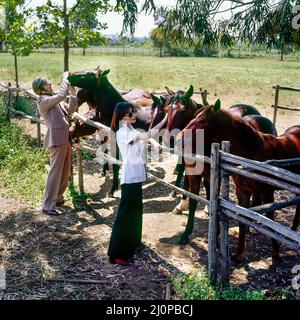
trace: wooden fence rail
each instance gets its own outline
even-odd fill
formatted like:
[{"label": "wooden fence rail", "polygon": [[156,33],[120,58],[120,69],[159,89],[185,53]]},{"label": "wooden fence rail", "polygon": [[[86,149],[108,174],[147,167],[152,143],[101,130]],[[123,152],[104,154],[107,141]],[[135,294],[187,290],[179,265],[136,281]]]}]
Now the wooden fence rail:
[{"label": "wooden fence rail", "polygon": [[276,125],[278,109],[286,110],[291,111],[300,111],[300,107],[296,108],[294,108],[287,106],[280,106],[279,103],[279,96],[280,90],[285,91],[287,91],[300,92],[300,88],[296,88],[284,86],[277,85],[272,87],[274,90],[275,88],[275,100],[274,105],[272,105],[270,106],[274,109],[273,118],[273,123],[276,128]]}]

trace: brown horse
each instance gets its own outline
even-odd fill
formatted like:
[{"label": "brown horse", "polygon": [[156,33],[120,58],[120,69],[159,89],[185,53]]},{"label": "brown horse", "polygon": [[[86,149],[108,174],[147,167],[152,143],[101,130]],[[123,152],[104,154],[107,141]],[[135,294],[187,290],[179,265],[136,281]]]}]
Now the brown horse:
[{"label": "brown horse", "polygon": [[[241,118],[234,116],[227,111],[220,109],[220,104],[219,102],[214,105],[208,106],[201,110],[183,131],[183,137],[187,130],[192,130],[203,129],[205,140],[205,154],[209,156],[211,143],[216,142],[220,143],[226,140],[231,142],[230,152],[243,157],[259,161],[264,161],[272,159],[282,159],[300,157],[300,126],[293,126],[287,129],[281,136],[277,137],[271,134],[264,134],[256,130]],[[237,175],[232,176],[236,186],[236,191],[239,205],[247,208],[250,207],[250,198],[253,193],[259,193],[263,203],[269,203],[274,201],[274,188],[268,185]],[[240,262],[245,250],[245,244],[246,226],[239,223],[239,238],[237,252],[232,259]],[[293,223],[292,229],[296,230],[300,222],[300,205],[298,205]],[[272,240],[273,248],[273,257],[279,258],[279,244],[274,240]],[[192,150],[196,150],[195,141],[184,141]],[[266,216],[274,221],[274,212],[268,212]],[[294,166],[292,171],[300,174],[300,166]],[[204,170],[205,178],[209,179],[209,170]]]},{"label": "brown horse", "polygon": [[[191,97],[193,93],[193,88],[191,85],[187,92],[180,91],[175,92],[167,88],[170,96],[166,103],[166,112],[168,112],[168,118],[167,129],[163,138],[166,144],[173,146],[174,141],[171,139],[176,135],[178,131],[173,134],[169,134],[175,129],[182,130],[196,115],[203,107],[201,104],[197,104]],[[264,117],[257,115],[259,112],[255,107],[245,104],[238,104],[230,107],[228,111],[237,117],[242,117],[257,130],[267,133],[276,133],[276,129],[270,120]],[[185,230],[182,234],[179,241],[180,244],[187,244],[189,235],[192,233],[194,223],[194,219],[197,203],[198,202],[190,198],[188,202],[187,196],[183,196],[180,202],[173,211],[173,213],[180,214],[188,205],[189,207],[188,222]],[[184,188],[195,194],[199,194],[200,186],[203,179],[207,199],[210,199],[209,172],[209,166],[204,164],[204,171],[198,175],[186,175],[185,178]],[[177,166],[180,170],[181,174],[176,177],[182,177],[185,169],[191,167],[182,160],[181,162],[181,166]],[[253,193],[253,205],[258,205],[262,203],[258,193]],[[207,99],[207,90],[201,91],[201,94],[204,106],[208,104]],[[175,185],[180,186],[180,180],[178,178]],[[248,114],[250,116],[243,117]],[[211,146],[207,146],[208,150]]]}]

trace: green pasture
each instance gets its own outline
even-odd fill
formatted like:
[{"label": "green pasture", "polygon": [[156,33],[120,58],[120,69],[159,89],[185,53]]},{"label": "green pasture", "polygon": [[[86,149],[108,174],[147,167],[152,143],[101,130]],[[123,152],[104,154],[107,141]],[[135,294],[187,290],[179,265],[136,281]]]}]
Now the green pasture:
[{"label": "green pasture", "polygon": [[[134,87],[144,87],[156,92],[165,91],[164,87],[168,86],[174,90],[187,88],[191,83],[198,92],[200,87],[205,88],[210,92],[209,101],[213,101],[219,96],[224,108],[238,102],[254,104],[265,114],[271,116],[272,112],[270,105],[274,103],[274,94],[273,85],[278,84],[287,86],[300,87],[300,62],[280,61],[264,58],[255,59],[221,58],[199,58],[195,57],[183,58],[175,57],[127,56],[89,55],[83,56],[74,53],[70,58],[70,70],[77,70],[92,69],[99,65],[103,69],[110,69],[109,79],[118,90],[127,90]],[[59,84],[63,68],[63,55],[59,53],[34,53],[27,57],[19,57],[19,63],[20,83],[29,89],[33,79],[38,76],[46,75],[55,85]],[[0,80],[7,81],[14,79],[13,56],[3,52],[0,56]],[[282,92],[280,96],[280,105],[300,106],[300,93]]]}]

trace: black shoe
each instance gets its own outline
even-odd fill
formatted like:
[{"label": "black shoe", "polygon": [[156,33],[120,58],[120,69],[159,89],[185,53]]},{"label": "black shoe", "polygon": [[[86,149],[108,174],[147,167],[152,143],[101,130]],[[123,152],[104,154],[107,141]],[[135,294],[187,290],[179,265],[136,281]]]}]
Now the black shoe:
[{"label": "black shoe", "polygon": [[43,213],[51,216],[58,216],[61,214],[56,210],[42,210]]}]

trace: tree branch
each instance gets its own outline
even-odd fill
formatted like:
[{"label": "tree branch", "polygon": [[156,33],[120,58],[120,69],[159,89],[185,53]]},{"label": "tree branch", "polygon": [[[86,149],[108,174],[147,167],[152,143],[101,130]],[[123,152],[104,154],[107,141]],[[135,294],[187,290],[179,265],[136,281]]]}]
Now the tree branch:
[{"label": "tree branch", "polygon": [[74,12],[81,2],[81,0],[78,0],[76,4],[72,7],[67,15],[68,16],[69,16]]}]

